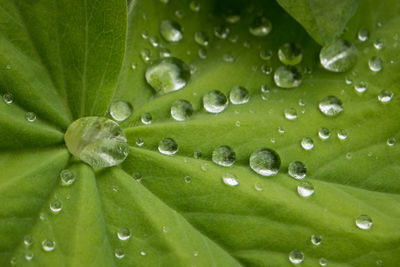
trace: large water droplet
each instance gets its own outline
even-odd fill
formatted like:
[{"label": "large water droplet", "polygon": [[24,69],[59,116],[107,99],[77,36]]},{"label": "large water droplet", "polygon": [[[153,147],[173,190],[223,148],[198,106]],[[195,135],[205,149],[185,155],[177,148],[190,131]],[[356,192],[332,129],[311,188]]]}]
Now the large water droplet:
[{"label": "large water droplet", "polygon": [[277,86],[281,87],[282,88],[290,88],[297,87],[301,84],[302,80],[302,75],[300,71],[297,67],[293,66],[281,66],[275,71],[274,76],[274,80]]},{"label": "large water droplet", "polygon": [[226,109],[229,103],[227,98],[225,94],[218,90],[213,90],[206,93],[203,97],[203,106],[206,111],[212,113],[219,113]]},{"label": "large water droplet", "polygon": [[307,170],[306,166],[303,162],[297,161],[290,163],[288,169],[288,174],[292,177],[296,179],[304,179],[306,176]]},{"label": "large water droplet", "polygon": [[245,88],[241,86],[235,86],[230,92],[229,97],[232,104],[236,105],[240,104],[244,104],[248,102],[250,97],[249,93],[246,88]]},{"label": "large water droplet", "polygon": [[177,121],[183,121],[188,119],[193,113],[193,106],[189,101],[185,100],[177,100],[171,105],[171,109],[170,112],[172,117]]},{"label": "large water droplet", "polygon": [[381,91],[378,96],[378,100],[382,103],[386,103],[391,101],[393,97],[394,93],[390,90],[385,89]]},{"label": "large water droplet", "polygon": [[308,197],[314,194],[314,186],[309,182],[303,181],[305,182],[301,182],[297,187],[298,194],[303,197]]},{"label": "large water droplet", "polygon": [[93,167],[98,168],[114,166],[124,161],[128,154],[129,148],[125,135],[121,127],[115,122],[109,119],[100,117],[83,117],[73,122],[68,128],[64,137],[67,148],[72,154]]},{"label": "large water droplet", "polygon": [[261,37],[265,36],[269,34],[272,28],[272,25],[270,21],[266,18],[261,16],[262,17],[256,17],[251,24],[249,28],[250,33],[255,36],[260,37]]},{"label": "large water droplet", "polygon": [[264,176],[270,176],[275,175],[279,172],[280,164],[281,166],[281,161],[279,155],[274,150],[266,148],[262,148],[255,151],[250,155],[250,159],[249,161],[251,169],[257,173]]},{"label": "large water droplet", "polygon": [[302,252],[298,250],[294,250],[289,253],[289,258],[290,262],[294,264],[298,264],[302,263],[304,259],[304,255],[303,252]]},{"label": "large water droplet", "polygon": [[174,57],[170,57],[168,58],[164,58],[153,63],[146,69],[145,76],[147,82],[155,91],[164,93],[168,93],[174,91],[179,90],[185,87],[189,81],[191,76],[190,68],[186,63],[179,59]]},{"label": "large water droplet", "polygon": [[109,112],[112,118],[115,120],[120,122],[125,120],[130,117],[133,111],[133,107],[132,106],[129,102],[123,101],[116,101],[112,102],[109,108]]},{"label": "large water droplet", "polygon": [[149,113],[143,113],[141,116],[141,121],[142,123],[147,125],[152,123],[152,115]]},{"label": "large water droplet", "polygon": [[222,182],[227,185],[230,186],[235,187],[233,186],[238,186],[239,184],[239,182],[237,178],[234,174],[227,173],[222,176]]},{"label": "large water droplet", "polygon": [[357,227],[363,230],[367,230],[371,228],[373,224],[371,217],[367,215],[360,215],[356,220],[355,222]]},{"label": "large water droplet", "polygon": [[159,152],[165,155],[173,155],[177,153],[178,149],[178,144],[171,138],[164,138],[164,139],[160,141],[158,148]]},{"label": "large water droplet", "polygon": [[328,96],[326,97],[320,101],[319,106],[320,111],[324,114],[328,116],[336,116],[342,112],[343,112],[343,104],[341,100],[338,97],[334,96]]},{"label": "large water droplet", "polygon": [[53,251],[54,250],[56,246],[56,242],[51,240],[50,240],[47,239],[42,242],[42,247],[44,251],[49,252]]},{"label": "large water droplet", "polygon": [[124,241],[128,240],[131,236],[131,232],[130,231],[128,228],[120,228],[118,232],[117,231],[117,236],[120,240]]},{"label": "large water droplet", "polygon": [[216,148],[214,150],[212,154],[212,161],[218,165],[227,167],[232,166],[235,162],[236,158],[236,154],[232,148],[228,146],[223,145]]},{"label": "large water droplet", "polygon": [[279,48],[278,52],[278,56],[281,62],[286,65],[294,65],[299,64],[302,60],[303,56],[302,54],[301,47],[296,43],[285,43]]},{"label": "large water droplet", "polygon": [[310,150],[314,148],[314,143],[312,138],[308,137],[304,137],[301,142],[301,145],[304,150]]},{"label": "large water droplet", "polygon": [[332,43],[328,45],[323,47],[320,52],[320,62],[322,66],[326,69],[330,71],[337,72],[345,72],[349,70],[356,64],[357,60],[358,51],[356,47],[351,43],[347,41],[343,40],[337,40]]},{"label": "large water droplet", "polygon": [[165,20],[164,22],[163,20],[160,26],[160,32],[162,36],[166,41],[171,42],[178,42],[183,39],[182,29],[179,23],[175,22],[176,21]]}]

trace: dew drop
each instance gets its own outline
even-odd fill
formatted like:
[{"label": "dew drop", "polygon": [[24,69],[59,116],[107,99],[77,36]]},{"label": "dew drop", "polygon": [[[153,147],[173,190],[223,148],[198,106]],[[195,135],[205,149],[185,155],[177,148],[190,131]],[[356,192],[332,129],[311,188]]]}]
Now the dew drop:
[{"label": "dew drop", "polygon": [[145,76],[147,82],[156,92],[167,93],[179,90],[185,87],[189,81],[191,76],[190,67],[186,63],[179,59],[174,57],[170,57],[161,59],[153,63],[146,69]]},{"label": "dew drop", "polygon": [[223,25],[221,25],[214,28],[214,34],[217,38],[222,39],[226,39],[230,32],[230,29],[227,27]]},{"label": "dew drop", "polygon": [[318,246],[321,244],[322,240],[322,236],[320,235],[312,235],[311,237],[311,241],[313,245]]},{"label": "dew drop", "polygon": [[141,51],[140,50],[140,55],[142,59],[145,63],[149,62],[150,60],[151,53],[150,50],[146,49],[145,49]]},{"label": "dew drop", "polygon": [[128,102],[124,101],[116,101],[112,102],[109,108],[109,112],[112,118],[115,120],[119,122],[123,121],[127,119],[132,115],[133,109],[132,105]]},{"label": "dew drop", "polygon": [[347,131],[343,129],[342,129],[338,131],[337,136],[340,140],[344,140],[347,139],[348,135]]},{"label": "dew drop", "polygon": [[308,197],[314,194],[314,187],[310,182],[302,181],[297,187],[297,191],[300,196],[304,197]]},{"label": "dew drop", "polygon": [[171,109],[170,111],[172,118],[176,120],[177,121],[182,121],[186,120],[192,116],[193,112],[193,106],[189,101],[185,100],[177,100],[171,105]]},{"label": "dew drop", "polygon": [[232,148],[228,146],[224,145],[222,146],[216,147],[212,153],[212,160],[215,164],[226,167],[232,166],[235,163],[236,159],[236,154]]},{"label": "dew drop", "polygon": [[114,254],[117,259],[121,259],[125,257],[125,254],[123,250],[124,249],[118,248],[116,250],[115,248]]},{"label": "dew drop", "polygon": [[141,116],[141,121],[142,123],[147,125],[152,123],[152,115],[149,113],[143,113]]},{"label": "dew drop", "polygon": [[56,246],[56,242],[51,240],[50,240],[47,239],[42,242],[42,249],[46,252],[50,252],[54,250]]},{"label": "dew drop", "polygon": [[313,138],[308,137],[304,137],[301,142],[301,147],[305,150],[312,150],[314,147],[314,143],[312,139]]},{"label": "dew drop", "polygon": [[364,81],[360,81],[358,82],[354,85],[354,89],[359,93],[361,94],[365,92],[366,91],[368,87],[368,83]]},{"label": "dew drop", "polygon": [[31,261],[34,257],[34,253],[32,251],[28,251],[24,254],[26,255],[24,256],[27,261]]},{"label": "dew drop", "polygon": [[234,174],[229,173],[222,175],[222,182],[226,185],[233,187],[238,186],[239,184],[239,182],[237,178]]},{"label": "dew drop", "polygon": [[302,80],[302,75],[298,68],[294,66],[285,66],[285,65],[278,68],[277,68],[274,74],[274,80],[277,86],[281,87],[282,88],[292,88],[297,87],[301,84]]},{"label": "dew drop", "polygon": [[210,113],[219,113],[225,110],[229,103],[227,98],[225,94],[218,90],[213,90],[206,93],[203,97],[203,106],[206,111]]},{"label": "dew drop", "polygon": [[68,169],[65,169],[60,172],[61,185],[62,184],[64,186],[68,186],[74,183],[75,181],[75,175],[72,171]]},{"label": "dew drop", "polygon": [[325,258],[320,258],[319,262],[320,266],[327,266],[328,262]]},{"label": "dew drop", "polygon": [[396,143],[396,139],[393,137],[389,138],[388,138],[386,143],[387,143],[388,146],[391,147],[395,145]]},{"label": "dew drop", "polygon": [[393,97],[394,93],[390,90],[385,89],[381,91],[378,96],[378,100],[382,103],[387,103],[391,101]]},{"label": "dew drop", "polygon": [[329,129],[327,128],[321,127],[323,128],[320,128],[318,132],[318,136],[319,136],[321,140],[326,140],[330,138],[331,134]]},{"label": "dew drop", "polygon": [[334,96],[327,96],[319,102],[319,108],[322,113],[328,116],[336,116],[342,112],[343,112],[343,104],[341,100],[338,97]]},{"label": "dew drop", "polygon": [[159,142],[159,144],[158,148],[159,152],[165,155],[173,155],[177,153],[178,149],[178,144],[171,138],[165,138]]},{"label": "dew drop", "polygon": [[161,36],[168,42],[178,42],[183,39],[182,29],[179,23],[175,22],[176,21],[165,20],[161,22],[160,29]]},{"label": "dew drop", "polygon": [[2,97],[4,102],[7,104],[12,104],[14,100],[14,96],[10,93],[5,93]]},{"label": "dew drop", "polygon": [[203,48],[200,48],[198,51],[198,55],[200,59],[206,59],[207,57],[207,50]]},{"label": "dew drop", "polygon": [[131,235],[131,233],[129,229],[127,228],[120,228],[118,232],[117,231],[117,236],[119,240],[125,241],[129,239],[130,239]]},{"label": "dew drop", "polygon": [[68,128],[64,137],[67,148],[74,155],[95,168],[100,168],[114,166],[119,164],[126,159],[129,151],[129,146],[123,130],[116,122],[106,118],[98,117],[83,117],[73,122]]},{"label": "dew drop", "polygon": [[360,41],[363,42],[367,41],[369,38],[369,31],[367,29],[363,28],[361,28],[358,32],[357,36]]},{"label": "dew drop", "polygon": [[307,171],[306,165],[302,162],[298,161],[294,161],[289,164],[288,170],[288,174],[292,177],[296,179],[303,179],[306,177]]},{"label": "dew drop", "polygon": [[235,86],[230,92],[229,96],[231,103],[235,105],[244,104],[248,102],[250,97],[249,93],[247,89],[241,86]]},{"label": "dew drop", "polygon": [[259,58],[266,61],[271,59],[272,57],[272,52],[273,51],[264,49],[262,51],[261,49],[259,56],[261,57]]},{"label": "dew drop", "polygon": [[32,245],[33,241],[33,237],[31,235],[27,235],[25,236],[24,237],[23,242],[26,247],[30,247]]},{"label": "dew drop", "polygon": [[278,51],[278,55],[279,59],[283,64],[288,65],[295,65],[299,64],[302,60],[303,56],[300,45],[296,43],[283,43],[285,44],[281,45]]},{"label": "dew drop", "polygon": [[298,264],[302,263],[304,259],[304,255],[303,252],[302,252],[298,250],[294,250],[289,253],[289,258],[290,262],[294,264]]},{"label": "dew drop", "polygon": [[280,156],[274,150],[266,148],[262,148],[253,152],[250,156],[249,163],[252,170],[259,174],[263,176],[271,176],[276,175],[279,171],[279,170],[281,163]]},{"label": "dew drop", "polygon": [[347,41],[343,40],[338,40],[328,45],[323,47],[320,52],[320,62],[322,66],[326,69],[330,71],[337,72],[345,72],[349,70],[356,64],[357,60],[358,51],[356,47],[351,43]]},{"label": "dew drop", "polygon": [[140,254],[142,256],[146,256],[147,254],[145,251],[141,251]]},{"label": "dew drop", "polygon": [[368,63],[370,70],[374,72],[378,72],[382,70],[383,66],[383,63],[381,58],[376,56],[372,57],[371,57]]},{"label": "dew drop", "polygon": [[373,44],[376,50],[382,50],[385,46],[385,40],[383,39],[379,39],[375,40]]},{"label": "dew drop", "polygon": [[293,120],[297,119],[297,110],[293,108],[288,108],[284,110],[284,114],[285,118],[289,120]]},{"label": "dew drop", "polygon": [[191,183],[192,180],[190,176],[186,176],[185,175],[184,180],[186,183]]},{"label": "dew drop", "polygon": [[201,158],[202,154],[201,151],[194,151],[193,157],[196,159],[197,159]]},{"label": "dew drop", "polygon": [[144,145],[144,139],[142,137],[138,137],[136,140],[136,144],[139,148],[140,147]]},{"label": "dew drop", "polygon": [[273,70],[271,66],[267,64],[263,64],[261,67],[261,69],[262,73],[266,75],[270,75],[271,74]]},{"label": "dew drop", "polygon": [[254,185],[255,190],[258,191],[263,191],[263,186],[260,182],[256,182]]},{"label": "dew drop", "polygon": [[36,121],[36,117],[37,118],[35,113],[33,112],[26,112],[25,114],[25,118],[28,122],[32,122]]},{"label": "dew drop", "polygon": [[56,199],[57,200],[53,200],[50,204],[50,210],[53,212],[51,213],[57,214],[62,211],[62,205],[61,201]]},{"label": "dew drop", "polygon": [[189,8],[194,12],[198,12],[200,11],[200,7],[201,7],[199,2],[195,1],[191,1],[189,5]]},{"label": "dew drop", "polygon": [[272,29],[272,25],[270,21],[266,18],[262,16],[258,17],[256,17],[251,24],[249,28],[249,32],[254,36],[261,37],[267,36],[270,32]]},{"label": "dew drop", "polygon": [[208,33],[203,32],[199,31],[201,32],[195,32],[194,37],[195,42],[200,45],[205,47],[208,46],[209,42],[209,38],[207,34]]},{"label": "dew drop", "polygon": [[360,215],[356,220],[355,222],[357,227],[360,229],[365,230],[367,230],[371,228],[373,224],[371,217],[367,215]]}]

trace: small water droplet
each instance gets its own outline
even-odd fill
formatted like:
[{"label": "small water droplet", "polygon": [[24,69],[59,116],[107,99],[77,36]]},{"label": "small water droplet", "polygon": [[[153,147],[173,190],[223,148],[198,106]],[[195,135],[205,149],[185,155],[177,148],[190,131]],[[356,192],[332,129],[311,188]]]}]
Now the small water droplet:
[{"label": "small water droplet", "polygon": [[239,185],[239,182],[237,178],[234,174],[229,173],[222,175],[222,182],[225,184],[229,186],[234,187]]},{"label": "small water droplet", "polygon": [[200,59],[206,59],[207,57],[207,50],[203,48],[200,48],[198,51],[198,55]]},{"label": "small water droplet", "polygon": [[270,50],[265,49],[261,50],[259,55],[260,57],[260,59],[265,60],[270,60],[272,57],[272,51]]},{"label": "small water droplet", "polygon": [[36,117],[37,118],[35,113],[33,112],[26,112],[25,114],[25,118],[28,122],[32,122],[36,121]]},{"label": "small water droplet", "polygon": [[396,143],[396,139],[393,137],[389,138],[387,140],[387,145],[391,147],[395,145]]},{"label": "small water droplet", "polygon": [[120,101],[116,101],[112,102],[109,108],[109,112],[112,118],[117,121],[120,122],[125,120],[129,118],[131,115],[133,111],[133,109],[132,105],[128,102],[118,100]]},{"label": "small water droplet", "polygon": [[368,63],[370,70],[374,72],[378,72],[382,70],[383,66],[383,63],[381,58],[377,56],[372,56],[374,57],[371,57]]},{"label": "small water droplet", "polygon": [[327,128],[325,128],[323,127],[319,129],[318,134],[320,138],[320,139],[325,140],[329,139],[331,135],[330,130]]},{"label": "small water droplet", "polygon": [[327,96],[319,102],[319,108],[322,113],[328,116],[336,116],[343,112],[343,104],[341,100],[338,97],[334,96]]},{"label": "small water droplet", "polygon": [[312,139],[313,138],[308,137],[304,137],[301,142],[301,147],[305,150],[312,150],[314,147],[314,143]]},{"label": "small water droplet", "polygon": [[373,44],[375,48],[375,49],[380,50],[382,50],[385,46],[385,40],[383,39],[379,39],[375,40]]},{"label": "small water droplet", "polygon": [[285,118],[289,120],[293,120],[297,119],[297,110],[293,108],[288,108],[284,110],[284,114]]},{"label": "small water droplet", "polygon": [[146,256],[147,254],[145,251],[141,251],[140,254],[142,256]]},{"label": "small water droplet", "polygon": [[191,181],[192,181],[190,176],[186,176],[185,175],[184,180],[186,183],[191,183]]},{"label": "small water droplet", "polygon": [[360,229],[365,230],[367,230],[371,228],[373,224],[371,217],[367,215],[360,215],[356,220],[355,222],[357,227]]},{"label": "small water droplet", "polygon": [[15,265],[17,262],[16,257],[12,257],[10,260],[10,264],[13,265]]},{"label": "small water droplet", "polygon": [[24,256],[27,261],[31,261],[34,257],[34,253],[32,251],[28,251],[24,254],[26,255]]},{"label": "small water droplet", "polygon": [[218,165],[226,167],[232,166],[235,162],[236,158],[236,154],[232,148],[228,146],[224,145],[222,146],[216,147],[212,153],[212,161]]},{"label": "small water droplet", "polygon": [[390,90],[385,89],[381,91],[378,96],[378,100],[382,103],[387,103],[391,101],[393,97],[394,93]]},{"label": "small water droplet", "polygon": [[313,245],[318,246],[321,244],[322,240],[322,236],[320,235],[312,235],[311,237],[311,241]]},{"label": "small water droplet", "polygon": [[287,66],[283,65],[278,68],[277,69],[274,74],[274,80],[277,86],[281,87],[282,88],[292,88],[297,87],[301,84],[302,80],[302,74],[298,68],[294,66]]},{"label": "small water droplet", "polygon": [[263,176],[271,176],[276,175],[279,171],[279,170],[281,163],[280,156],[274,150],[266,148],[262,148],[253,152],[250,156],[249,163],[252,170],[259,174]]},{"label": "small water droplet", "polygon": [[24,237],[23,242],[26,247],[30,247],[32,245],[33,241],[33,237],[31,235],[27,235],[25,236]]},{"label": "small water droplet", "polygon": [[294,161],[289,164],[288,170],[288,174],[292,177],[296,179],[303,179],[306,177],[307,171],[306,165],[302,162],[298,161]]},{"label": "small water droplet", "polygon": [[57,200],[53,200],[50,204],[50,210],[55,214],[57,214],[62,211],[62,205],[61,201],[56,199]]},{"label": "small water droplet", "polygon": [[171,106],[170,112],[173,119],[174,119],[177,121],[182,121],[186,120],[192,116],[193,112],[193,106],[189,101],[185,100],[176,100]]},{"label": "small water droplet", "polygon": [[199,254],[199,252],[198,251],[194,251],[193,254],[193,256],[197,257]]},{"label": "small water droplet", "polygon": [[222,39],[226,39],[230,32],[230,29],[224,25],[221,25],[214,28],[214,34],[217,38]]},{"label": "small water droplet", "polygon": [[212,113],[219,113],[226,109],[229,103],[227,98],[225,94],[218,90],[213,90],[206,93],[203,97],[203,106],[206,111]]},{"label": "small water droplet", "polygon": [[137,63],[132,63],[131,65],[131,69],[135,70],[137,67]]},{"label": "small water droplet", "polygon": [[298,250],[294,250],[289,253],[289,258],[290,262],[294,264],[298,264],[302,263],[304,259],[304,255],[303,252],[302,252]]},{"label": "small water droplet", "polygon": [[50,252],[54,250],[56,246],[56,242],[51,240],[45,239],[47,240],[42,241],[42,247],[45,252]]},{"label": "small water droplet", "polygon": [[123,250],[124,249],[118,248],[116,250],[115,248],[114,254],[117,259],[121,259],[125,257],[125,254]]},{"label": "small water droplet", "polygon": [[258,191],[263,191],[263,186],[260,182],[256,182],[254,185],[255,190]]},{"label": "small water droplet", "polygon": [[365,92],[366,91],[368,87],[368,83],[364,81],[360,81],[358,82],[354,85],[354,89],[359,93],[360,93],[360,94]]},{"label": "small water droplet", "polygon": [[250,97],[249,93],[246,88],[245,88],[241,86],[235,86],[230,92],[229,96],[231,103],[235,105],[244,104],[248,102]]},{"label": "small water droplet", "polygon": [[337,72],[345,72],[349,70],[354,66],[357,61],[358,50],[353,44],[347,41],[343,40],[338,40],[328,45],[323,47],[320,52],[320,62],[322,66],[326,69],[330,71]]},{"label": "small water droplet", "polygon": [[369,31],[367,29],[363,28],[361,28],[358,32],[357,36],[360,41],[363,42],[367,41],[369,38]]},{"label": "small water droplet", "polygon": [[161,141],[160,142],[158,148],[159,152],[165,155],[173,155],[177,153],[178,151],[178,144],[171,138],[165,138]]},{"label": "small water droplet", "polygon": [[229,24],[234,24],[240,21],[240,14],[238,14],[235,10],[231,9],[228,9],[224,11],[223,16],[226,22],[231,23]]},{"label": "small water droplet", "polygon": [[61,185],[62,184],[64,186],[68,186],[74,183],[75,181],[75,175],[72,171],[68,169],[65,169],[60,172]]},{"label": "small water droplet", "polygon": [[345,77],[345,82],[348,86],[349,85],[353,84],[353,80],[354,80],[352,76],[349,75]]},{"label": "small water droplet", "polygon": [[141,121],[142,123],[147,125],[152,123],[152,115],[149,113],[143,113],[141,116]]},{"label": "small water droplet", "polygon": [[138,137],[136,140],[136,144],[139,148],[140,147],[144,145],[144,139],[142,137]]},{"label": "small water droplet", "polygon": [[304,197],[308,197],[314,194],[314,186],[309,182],[304,181],[300,183],[299,184],[297,187],[297,191],[300,196]]},{"label": "small water droplet", "polygon": [[4,102],[7,104],[12,104],[14,100],[14,98],[13,94],[9,93],[5,93],[2,97]]},{"label": "small water droplet", "polygon": [[200,7],[201,7],[199,2],[195,1],[191,1],[189,5],[190,9],[194,12],[198,12],[200,11]]},{"label": "small water droplet", "polygon": [[179,42],[183,37],[182,29],[179,23],[175,22],[176,21],[165,20],[161,22],[160,29],[161,36],[167,41],[170,42]]},{"label": "small water droplet", "polygon": [[118,232],[117,231],[117,236],[120,240],[125,241],[129,239],[130,239],[131,235],[131,233],[129,229],[127,228],[120,228]]},{"label": "small water droplet", "polygon": [[268,64],[263,64],[261,67],[261,69],[262,73],[266,75],[270,75],[273,71],[272,67]]},{"label": "small water droplet", "polygon": [[302,60],[303,56],[301,48],[299,44],[295,43],[283,43],[285,44],[281,45],[278,51],[278,55],[279,59],[283,64],[288,65],[295,65],[299,64]]},{"label": "small water droplet", "polygon": [[323,258],[320,258],[319,263],[321,266],[327,266],[328,263],[327,259]]},{"label": "small water droplet", "polygon": [[145,49],[140,51],[140,55],[142,59],[145,63],[149,62],[150,60],[151,52],[149,51],[151,50]]},{"label": "small water droplet", "polygon": [[191,76],[190,67],[186,63],[179,59],[174,57],[170,57],[161,59],[153,63],[146,69],[145,76],[147,83],[157,92],[167,93],[179,90],[185,87],[189,81]]},{"label": "small water droplet", "polygon": [[227,62],[228,63],[233,63],[235,60],[234,56],[230,53],[224,53],[223,56],[223,61]]},{"label": "small water droplet", "polygon": [[272,29],[272,25],[270,21],[266,18],[262,16],[258,17],[256,17],[251,24],[249,28],[249,32],[254,36],[261,37],[267,36],[270,32]]},{"label": "small water droplet", "polygon": [[337,136],[340,140],[344,140],[347,139],[348,135],[347,131],[344,129],[340,129],[337,134]]},{"label": "small water droplet", "polygon": [[193,157],[196,159],[197,159],[201,158],[202,154],[201,151],[194,151]]},{"label": "small water droplet", "polygon": [[207,34],[207,33],[201,31],[199,32],[195,32],[194,37],[195,42],[200,45],[205,47],[208,46],[209,42],[209,38]]}]

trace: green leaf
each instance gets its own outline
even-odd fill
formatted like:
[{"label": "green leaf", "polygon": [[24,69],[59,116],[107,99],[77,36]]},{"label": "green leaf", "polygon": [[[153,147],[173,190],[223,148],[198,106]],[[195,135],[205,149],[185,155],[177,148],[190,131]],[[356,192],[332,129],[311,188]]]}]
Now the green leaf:
[{"label": "green leaf", "polygon": [[317,0],[302,0],[298,1],[288,0],[277,0],[278,3],[293,17],[297,20],[318,43],[323,44],[329,44],[343,33],[347,23],[351,17],[355,14],[358,6],[359,0],[345,0],[341,1]]},{"label": "green leaf", "polygon": [[[0,103],[0,261],[2,266],[293,266],[287,257],[295,248],[306,255],[301,266],[318,266],[321,258],[326,258],[329,266],[397,266],[400,259],[400,181],[400,144],[388,145],[388,140],[400,140],[398,117],[400,106],[400,57],[399,48],[400,6],[393,0],[383,3],[370,0],[361,1],[355,15],[345,14],[346,21],[333,19],[341,12],[315,0],[308,3],[319,32],[313,33],[298,19],[308,14],[295,12],[294,19],[275,1],[188,1],[142,0],[126,1],[47,1],[0,1],[0,70],[0,93],[10,92],[15,96],[12,104]],[[63,142],[64,131],[74,119],[84,116],[105,116],[111,100],[127,100],[133,107],[133,115],[121,123],[130,146],[129,156],[121,165],[111,168],[95,169],[70,156]],[[145,80],[146,67],[168,52],[191,66],[192,74],[188,85],[181,90],[166,94],[157,93]],[[337,37],[345,25],[344,39],[352,41],[359,51],[357,64],[347,73],[330,73],[319,64],[320,47],[298,23],[297,18],[314,39]],[[303,58],[298,67],[302,73],[302,83],[298,88],[284,89],[275,86],[273,72],[281,65],[277,51],[287,41],[300,45]],[[230,105],[220,114],[210,114],[203,109],[202,96],[212,90],[219,90],[227,95],[234,86],[243,86],[250,92],[250,101],[244,105]],[[281,156],[281,166],[278,175],[264,178],[249,167],[249,154],[262,147],[273,149]],[[300,182],[287,174],[289,162],[302,161],[307,165],[307,181],[314,185],[315,193],[307,198],[300,197],[296,190]],[[329,94],[339,97],[344,105],[344,112],[336,117],[327,117],[318,110],[318,103]],[[212,160],[212,150],[221,145],[229,145],[236,152],[236,163],[231,167],[218,166]],[[160,23],[166,19],[178,22],[183,30],[183,40],[169,44],[160,34]],[[175,121],[170,114],[171,105],[180,98],[193,103],[194,113],[187,121]],[[264,16],[272,22],[272,30],[266,37],[253,36],[248,29],[258,16]],[[173,138],[180,148],[175,155],[167,156],[158,151],[159,142],[165,138]],[[357,217],[364,214],[372,217],[373,225],[369,230],[360,230],[355,223]],[[61,185],[60,172],[66,168],[74,172],[75,180],[70,186]],[[382,58],[383,69],[377,73],[369,70],[368,61],[375,56]],[[194,36],[200,30],[209,36],[209,45],[204,48],[195,42]],[[225,40],[215,37],[215,27],[226,25],[231,30]],[[377,97],[384,89],[393,91],[394,97],[387,103],[380,102]],[[236,175],[239,185],[229,187],[221,179],[226,174]],[[300,145],[304,136],[314,139],[314,149],[306,151]],[[288,107],[297,110],[297,119],[288,121],[283,114]],[[326,141],[318,137],[318,129],[327,127],[332,135]],[[359,29],[369,30],[369,39],[363,42],[357,39]],[[361,82],[369,84],[365,93],[357,93],[353,87]],[[150,113],[153,119],[151,125],[140,122],[142,113]],[[317,247],[310,242],[311,235],[322,235],[322,243]],[[27,111],[36,112],[37,120],[30,123],[24,118]],[[261,60],[260,52],[272,51],[271,60]],[[53,251],[45,251],[42,244],[46,241],[54,245]],[[375,42],[382,39],[385,43],[382,49],[373,48]],[[241,18],[233,25],[225,19],[230,16]],[[336,136],[345,129],[348,137],[342,141]],[[149,62],[144,62],[141,54],[146,50],[150,57]],[[32,237],[32,244],[23,244],[26,237]],[[125,230],[125,239],[117,236],[121,230]],[[143,146],[135,143],[140,137],[144,140]]]}]

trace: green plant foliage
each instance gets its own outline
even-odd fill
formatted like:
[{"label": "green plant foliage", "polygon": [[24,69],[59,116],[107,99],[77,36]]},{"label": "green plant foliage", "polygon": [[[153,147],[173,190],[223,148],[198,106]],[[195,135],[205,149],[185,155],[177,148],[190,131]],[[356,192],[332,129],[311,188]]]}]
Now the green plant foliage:
[{"label": "green plant foliage", "polygon": [[[72,0],[0,1],[0,95],[13,94],[13,103],[0,102],[0,266],[290,266],[289,253],[296,249],[305,254],[301,266],[318,266],[321,258],[325,258],[330,266],[397,266],[400,259],[400,132],[399,127],[400,97],[400,5],[395,1],[341,1],[332,5],[332,1],[250,1],[134,0],[82,1]],[[115,167],[96,169],[71,156],[64,142],[64,134],[69,125],[78,118],[87,116],[112,117],[107,108],[114,101],[127,101],[133,108],[132,116],[120,123],[129,143],[129,155],[123,163]],[[191,78],[183,89],[169,93],[157,92],[146,82],[145,73],[147,68],[167,53],[191,66]],[[350,41],[358,50],[357,64],[349,71],[344,73],[329,72],[321,66],[319,59],[320,44],[328,43],[338,37]],[[296,43],[303,57],[296,67],[301,73],[301,85],[288,89],[277,87],[273,74],[282,64],[277,51],[286,43]],[[213,89],[228,95],[238,85],[249,91],[249,102],[239,105],[229,104],[222,113],[212,114],[204,110],[202,97]],[[259,148],[271,148],[279,154],[281,162],[279,174],[268,177],[259,175],[249,167],[249,156]],[[308,170],[305,181],[313,183],[315,194],[301,198],[296,189],[301,182],[288,175],[289,163],[302,161]],[[343,112],[333,117],[324,115],[318,108],[320,101],[331,94],[343,101]],[[211,160],[214,148],[225,145],[235,152],[235,163],[230,167],[219,166]],[[179,24],[183,38],[176,42],[167,42],[160,32],[160,25],[165,19]],[[194,109],[183,121],[173,120],[170,106],[178,100],[187,100]],[[264,36],[256,36],[248,30],[261,15],[271,21],[272,31]],[[159,142],[170,137],[179,145],[175,155],[166,155],[158,151]],[[371,216],[373,224],[369,230],[358,229],[355,222],[360,215]],[[60,173],[66,168],[73,173],[75,180],[68,185],[62,183]],[[369,66],[370,58],[380,57],[383,68],[373,72]],[[203,32],[209,41],[207,47],[195,41],[196,32]],[[216,37],[215,31],[222,25],[230,29],[225,38]],[[384,89],[393,93],[391,100],[384,103],[378,99]],[[302,149],[301,141],[307,137],[313,139],[313,149]],[[330,138],[319,138],[318,131],[323,127],[329,129]],[[317,246],[311,242],[311,235],[322,235],[322,243]],[[228,185],[221,179],[226,176],[235,178],[237,184]],[[152,115],[151,123],[144,124],[141,118],[146,112]],[[34,112],[38,118],[33,121],[26,121],[26,112]],[[359,30],[368,30],[368,39],[358,38]],[[296,119],[284,118],[289,108]],[[361,93],[354,89],[364,85],[368,88]]]}]

